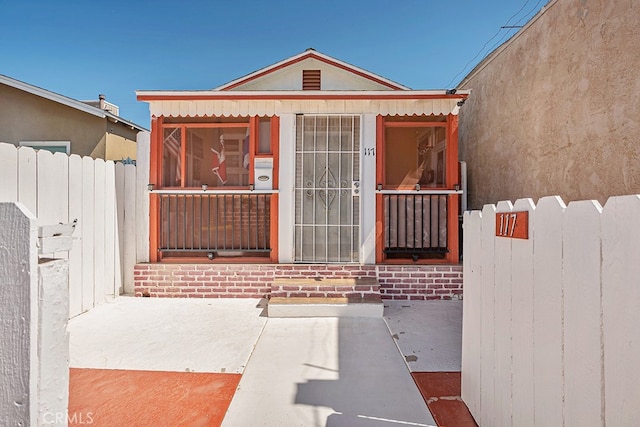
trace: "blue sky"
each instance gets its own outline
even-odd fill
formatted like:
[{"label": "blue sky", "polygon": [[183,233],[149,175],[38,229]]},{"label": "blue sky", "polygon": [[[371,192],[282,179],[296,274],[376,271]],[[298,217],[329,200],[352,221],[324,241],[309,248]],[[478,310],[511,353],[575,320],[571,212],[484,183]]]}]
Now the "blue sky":
[{"label": "blue sky", "polygon": [[149,126],[148,104],[136,101],[135,90],[196,90],[209,89],[299,53],[309,47],[415,89],[440,89],[454,87],[485,55],[517,31],[500,28],[506,25],[524,25],[548,0],[389,0],[241,1],[200,0],[168,1],[113,0],[106,2],[87,0],[0,0],[0,73],[19,80],[80,100],[95,99],[103,92],[109,101],[120,106],[120,115],[145,127]]}]

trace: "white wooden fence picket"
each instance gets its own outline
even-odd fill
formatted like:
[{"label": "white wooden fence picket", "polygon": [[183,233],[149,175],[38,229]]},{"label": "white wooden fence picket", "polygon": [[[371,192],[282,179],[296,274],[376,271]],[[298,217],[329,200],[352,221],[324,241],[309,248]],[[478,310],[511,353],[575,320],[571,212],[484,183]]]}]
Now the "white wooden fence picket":
[{"label": "white wooden fence picket", "polygon": [[[18,155],[18,201],[22,203],[28,208],[31,213],[35,215],[37,211],[37,194],[36,190],[37,186],[37,162],[36,151],[32,149],[21,149],[17,151]],[[11,149],[15,150],[15,147],[8,145]],[[14,201],[12,200],[2,200],[5,201]],[[1,146],[6,144],[0,144]]]},{"label": "white wooden fence picket", "polygon": [[[640,195],[611,197],[603,208],[595,201],[572,202],[567,207],[558,196],[539,199],[537,207],[528,199],[485,206],[484,210],[464,213],[464,274],[465,278],[462,373],[462,397],[480,426],[569,426],[640,425],[640,394],[637,383],[640,378],[640,309]],[[529,211],[529,239],[496,237],[496,212]]]},{"label": "white wooden fence picket", "polygon": [[[463,385],[465,388],[465,394],[472,395],[479,395],[480,391],[481,376],[480,367],[480,358],[472,352],[467,351],[472,348],[479,348],[481,341],[481,337],[478,333],[464,336],[469,345],[462,350],[462,358],[463,364],[470,367],[470,371],[474,375],[469,375]],[[463,268],[473,279],[469,280],[470,286],[464,289],[465,296],[470,299],[481,301],[483,296],[481,286],[481,265],[478,261],[478,259],[464,258],[463,263]],[[463,306],[463,323],[468,325],[463,328],[463,332],[470,332],[474,329],[471,325],[482,322],[480,305],[475,305],[467,304]],[[463,239],[463,251],[473,253],[482,253],[482,239]],[[479,223],[482,219],[477,211],[468,217],[470,223]],[[478,401],[471,402],[474,406],[473,412],[480,412],[480,405]]]},{"label": "white wooden fence picket", "polygon": [[532,223],[535,235],[533,262],[534,277],[533,290],[533,303],[534,359],[534,419],[537,425],[556,426],[563,426],[563,407],[557,403],[562,401],[564,395],[562,370],[563,356],[563,308],[562,275],[562,240],[558,237],[562,235],[562,214],[566,206],[559,197],[545,197],[539,200]]},{"label": "white wooden fence picket", "polygon": [[598,202],[583,201],[569,203],[563,215],[563,272],[564,306],[564,349],[565,371],[564,393],[565,399],[565,421],[567,425],[599,425],[593,422],[601,420],[601,391],[602,387],[601,368],[601,312],[600,301],[601,297],[600,262],[601,251],[600,216],[602,209]]},{"label": "white wooden fence picket", "polygon": [[640,425],[640,389],[637,384],[640,377],[640,309],[640,196],[633,195],[614,198],[609,200],[604,207],[602,226],[602,299],[604,350],[604,382],[606,402],[605,411],[605,419],[608,426]]},{"label": "white wooden fence picket", "polygon": [[[496,420],[496,426],[506,426],[512,424],[512,375],[512,346],[512,339],[511,324],[512,320],[511,291],[511,239],[500,239],[494,242],[495,252],[495,349],[496,356],[495,364]],[[511,202],[500,202],[497,206],[497,213],[511,212],[513,207]]]},{"label": "white wooden fence picket", "polygon": [[[533,298],[533,241],[529,239],[511,239],[512,263],[511,273],[512,283],[516,285],[511,288],[512,316],[512,348],[519,350],[512,353],[512,418],[518,420],[524,420],[519,425],[524,427],[533,425],[534,413],[533,398],[534,400],[533,377],[533,306],[531,302]],[[514,202],[513,211],[527,211],[532,216],[535,207],[532,199],[521,199]]]},{"label": "white wooden fence picket", "polygon": [[53,254],[56,258],[69,258],[69,316],[73,317],[117,296],[125,290],[132,290],[133,280],[133,266],[136,262],[136,170],[134,165],[116,165],[111,161],[48,152],[44,150],[36,151],[28,147],[16,147],[11,144],[0,143],[0,202],[22,202],[37,219],[38,226],[70,222],[77,218],[78,224],[74,233],[73,247],[70,251]]}]

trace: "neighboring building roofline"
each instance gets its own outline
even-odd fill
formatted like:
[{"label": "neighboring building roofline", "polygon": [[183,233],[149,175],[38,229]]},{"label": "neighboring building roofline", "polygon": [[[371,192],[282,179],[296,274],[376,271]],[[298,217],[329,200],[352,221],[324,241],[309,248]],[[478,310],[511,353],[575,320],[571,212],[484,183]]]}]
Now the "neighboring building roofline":
[{"label": "neighboring building roofline", "polygon": [[552,7],[556,4],[558,0],[548,0],[546,4],[521,28],[507,40],[485,56],[476,66],[457,83],[454,87],[465,87],[471,79],[497,57],[509,46],[517,40],[522,34],[548,11]]},{"label": "neighboring building roofline", "polygon": [[14,79],[5,75],[0,74],[0,83],[52,101],[100,118],[105,118],[109,117],[115,120],[140,131],[146,131],[146,129],[136,124],[126,120],[107,111],[97,108],[78,100],[73,99],[39,87]]},{"label": "neighboring building roofline", "polygon": [[82,102],[35,86],[0,74],[0,83],[35,95],[70,107],[101,118],[105,118],[105,112]]},{"label": "neighboring building roofline", "polygon": [[130,127],[139,131],[149,131],[149,130],[128,120],[124,119],[121,117],[113,114],[107,111],[105,111],[105,115],[109,118],[115,122],[120,122]]},{"label": "neighboring building roofline", "polygon": [[313,49],[308,49],[303,52],[266,67],[222,85],[212,89],[215,91],[226,91],[239,86],[257,78],[264,76],[291,65],[306,59],[311,58],[318,60],[360,76],[395,90],[411,90],[410,88],[400,84],[381,76],[319,52]]}]

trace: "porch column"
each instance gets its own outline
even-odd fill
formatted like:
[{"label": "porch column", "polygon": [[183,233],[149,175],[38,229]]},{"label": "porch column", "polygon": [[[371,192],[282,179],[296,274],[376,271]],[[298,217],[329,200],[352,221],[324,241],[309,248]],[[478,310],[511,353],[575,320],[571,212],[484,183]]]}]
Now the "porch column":
[{"label": "porch column", "polygon": [[295,114],[280,114],[280,121],[279,171],[278,179],[279,191],[278,200],[279,198],[278,214],[279,218],[278,237],[278,245],[279,263],[292,263],[294,260],[294,238],[295,208],[295,126],[296,118]]},{"label": "porch column", "polygon": [[[376,160],[380,153],[376,152],[377,134],[376,114],[363,114],[361,124],[362,128],[361,133],[361,148],[360,152],[361,178],[360,186],[361,196],[361,251],[360,262],[363,264],[375,264],[376,232]],[[364,155],[364,153],[371,153],[374,155]]]}]

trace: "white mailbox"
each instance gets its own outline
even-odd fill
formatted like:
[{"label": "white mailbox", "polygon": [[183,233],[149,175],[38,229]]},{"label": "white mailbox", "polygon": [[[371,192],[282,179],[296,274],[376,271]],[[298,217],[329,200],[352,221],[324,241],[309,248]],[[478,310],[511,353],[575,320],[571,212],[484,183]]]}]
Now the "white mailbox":
[{"label": "white mailbox", "polygon": [[254,158],[254,188],[257,190],[271,190],[273,187],[273,158]]}]

